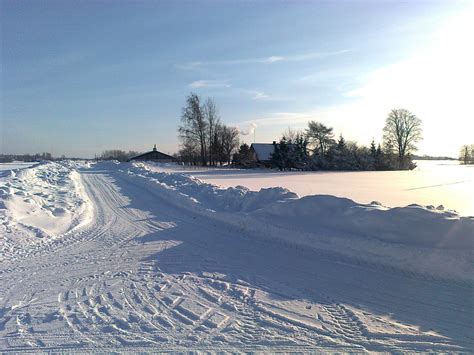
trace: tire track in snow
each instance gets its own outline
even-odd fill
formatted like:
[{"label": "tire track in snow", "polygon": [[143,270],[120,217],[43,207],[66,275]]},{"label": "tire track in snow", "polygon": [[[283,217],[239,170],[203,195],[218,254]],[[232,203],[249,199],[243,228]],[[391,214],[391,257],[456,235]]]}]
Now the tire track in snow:
[{"label": "tire track in snow", "polygon": [[[113,171],[94,170],[82,175],[85,188],[93,203],[96,218],[92,224],[47,245],[36,248],[30,260],[13,261],[6,274],[13,285],[0,298],[2,317],[9,318],[0,331],[0,337],[8,334],[0,345],[1,350],[44,350],[91,349],[105,351],[109,349],[195,349],[289,349],[299,351],[330,349],[342,351],[361,351],[368,349],[383,351],[420,350],[429,345],[429,349],[451,351],[460,349],[446,339],[434,335],[430,339],[420,333],[405,337],[389,333],[378,338],[369,331],[368,325],[347,306],[333,298],[315,299],[314,292],[304,290],[305,284],[283,278],[280,269],[255,261],[261,255],[268,257],[263,250],[270,245],[249,239],[238,243],[240,236],[230,231],[216,239],[212,233],[226,229],[211,226],[217,222],[198,219],[188,211],[181,211],[158,196],[153,196],[143,187]],[[158,237],[167,227],[159,220],[172,221],[184,232],[196,231],[195,239],[189,236],[181,241]],[[331,285],[325,292],[340,291],[336,286],[337,281],[319,276],[320,287]],[[234,246],[250,254],[238,263],[228,249]],[[307,277],[314,275],[296,266],[284,266],[296,276],[302,273]],[[149,244],[138,241],[141,236],[158,235]],[[22,295],[23,307],[13,309],[12,304],[19,304],[18,295]],[[354,269],[341,263],[338,267],[348,272]],[[332,264],[331,256],[319,261]],[[129,191],[120,191],[127,183]],[[186,264],[191,270],[180,270]],[[142,203],[143,209],[136,205],[138,200]],[[378,270],[381,277],[387,272]],[[205,240],[207,234],[214,238]],[[359,265],[361,271],[367,265]],[[189,249],[180,249],[182,244]]]}]

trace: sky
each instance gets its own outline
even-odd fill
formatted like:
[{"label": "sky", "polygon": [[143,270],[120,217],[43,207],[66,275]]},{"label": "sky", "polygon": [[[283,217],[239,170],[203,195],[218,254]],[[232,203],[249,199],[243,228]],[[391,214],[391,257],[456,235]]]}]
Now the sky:
[{"label": "sky", "polygon": [[162,152],[173,153],[179,149],[177,130],[186,96],[192,92],[215,99],[223,123],[240,128],[243,142],[273,142],[288,128],[304,130],[309,120],[319,121],[334,128],[335,134],[368,146],[372,139],[381,143],[384,120],[392,108],[407,108],[423,121],[424,139],[419,144],[419,154],[457,156],[461,145],[474,143],[474,112],[472,84],[474,80],[474,1],[343,1],[110,1],[48,1],[0,0],[1,77],[0,96],[0,153],[19,153],[50,152],[57,156],[92,157],[106,149],[148,151],[155,143]]}]

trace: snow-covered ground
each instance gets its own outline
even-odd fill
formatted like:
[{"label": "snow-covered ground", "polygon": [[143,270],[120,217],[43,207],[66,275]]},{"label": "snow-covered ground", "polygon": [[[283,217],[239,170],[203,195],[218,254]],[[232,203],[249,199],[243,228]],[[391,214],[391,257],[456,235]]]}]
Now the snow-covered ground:
[{"label": "snow-covered ground", "polygon": [[16,250],[20,252],[23,247],[33,243],[41,243],[43,238],[50,238],[62,235],[76,227],[87,223],[92,216],[90,209],[91,205],[86,203],[88,198],[83,189],[79,174],[73,167],[72,163],[50,163],[30,164],[25,167],[17,164],[10,170],[4,170],[1,175],[0,192],[0,232],[2,236],[0,240],[0,249],[2,253],[0,260]]},{"label": "snow-covered ground", "polygon": [[33,162],[12,162],[10,163],[0,163],[0,177],[5,171],[21,169],[30,167],[35,165],[39,163]]},{"label": "snow-covered ground", "polygon": [[[473,265],[474,219],[435,207],[415,205],[399,208],[386,208],[377,203],[361,204],[331,195],[309,196],[299,199],[295,193],[280,187],[252,191],[245,187],[218,188],[192,176],[153,165],[102,163],[94,164],[62,162],[45,164],[7,174],[0,178],[0,198],[2,257],[0,261],[0,351],[179,351],[190,350],[331,351],[344,352],[383,351],[474,352],[473,321]],[[246,185],[243,177],[238,185]]]},{"label": "snow-covered ground", "polygon": [[359,172],[281,172],[266,170],[260,170],[197,168],[182,167],[174,165],[160,166],[160,170],[172,172],[177,171],[194,176],[204,181],[223,187],[243,185],[253,190],[258,190],[264,187],[282,186],[295,192],[300,196],[319,194],[327,194],[342,197],[346,197],[362,203],[369,203],[375,200],[389,207],[405,206],[414,203],[422,205],[442,205],[446,208],[455,210],[466,216],[474,216],[474,166],[459,165],[458,161],[417,161],[418,167],[413,171]]}]

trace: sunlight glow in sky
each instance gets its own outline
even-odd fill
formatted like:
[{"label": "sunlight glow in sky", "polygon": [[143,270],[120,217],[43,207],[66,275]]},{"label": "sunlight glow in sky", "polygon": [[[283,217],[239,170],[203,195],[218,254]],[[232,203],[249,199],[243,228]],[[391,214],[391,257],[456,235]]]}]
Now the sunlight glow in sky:
[{"label": "sunlight glow in sky", "polygon": [[[179,2],[133,1],[103,2],[18,1],[2,0],[0,4],[1,28],[1,90],[0,153],[30,153],[40,151],[88,157],[110,148],[148,150],[155,142],[165,153],[178,150],[177,127],[186,95],[192,91],[216,99],[223,122],[253,133],[259,142],[272,142],[288,127],[303,129],[308,120],[318,120],[334,127],[336,133],[364,144],[380,140],[385,117],[391,108],[406,107],[423,120],[424,140],[419,145],[419,154],[457,156],[461,144],[473,143],[474,117],[471,86],[474,81],[474,47],[471,43],[474,32],[474,1],[439,1],[245,2],[230,3],[207,1]],[[242,136],[243,141],[253,142],[253,134]]]}]

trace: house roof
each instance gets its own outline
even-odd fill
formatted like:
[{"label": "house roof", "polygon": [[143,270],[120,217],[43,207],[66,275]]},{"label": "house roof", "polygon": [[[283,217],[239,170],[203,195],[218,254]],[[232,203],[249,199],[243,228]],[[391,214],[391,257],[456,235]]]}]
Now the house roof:
[{"label": "house roof", "polygon": [[156,144],[152,151],[147,152],[134,157],[130,158],[130,160],[175,160],[175,158],[171,156],[156,150]]},{"label": "house roof", "polygon": [[251,148],[253,148],[256,154],[257,158],[257,160],[262,161],[267,161],[271,160],[271,156],[274,152],[274,145],[271,143],[255,143],[251,144]]}]

